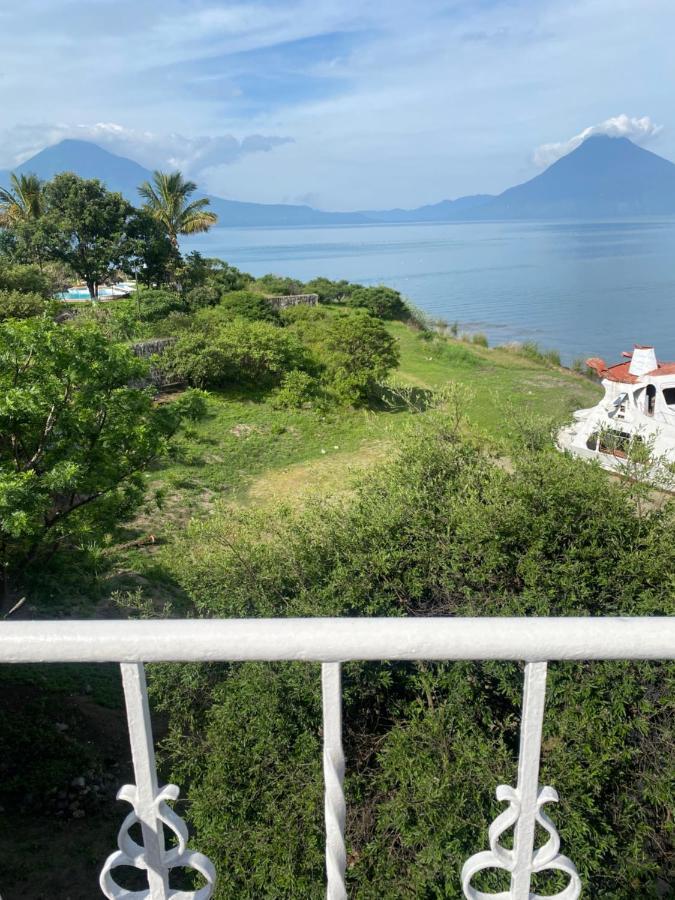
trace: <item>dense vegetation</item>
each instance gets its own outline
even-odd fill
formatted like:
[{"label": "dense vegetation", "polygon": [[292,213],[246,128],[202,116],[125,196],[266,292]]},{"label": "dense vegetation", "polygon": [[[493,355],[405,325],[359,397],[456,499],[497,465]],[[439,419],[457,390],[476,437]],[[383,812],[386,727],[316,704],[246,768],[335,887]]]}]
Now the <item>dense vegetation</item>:
[{"label": "dense vegetation", "polygon": [[[530,345],[523,355],[486,349],[480,335],[469,345],[435,333],[393,289],[318,278],[306,283],[272,274],[257,279],[221,261],[179,252],[178,235],[207,229],[214,219],[181,175],[156,173],[138,210],[99,183],[64,173],[45,186],[26,175],[0,196],[0,561],[6,610],[24,591],[39,610],[50,581],[78,577],[95,597],[106,564],[119,581],[103,597],[119,614],[223,616],[650,615],[671,613],[674,587],[673,504],[654,501],[640,485],[611,483],[603,472],[552,452],[549,425],[529,415],[534,387],[539,408],[562,414],[589,399],[593,386],[551,368],[558,361]],[[504,664],[382,664],[345,666],[349,881],[353,897],[460,897],[458,873],[464,859],[486,844],[488,827],[499,811],[493,799],[495,785],[515,779],[522,667]],[[221,874],[217,897],[323,897],[323,848],[319,672],[315,665],[154,666],[152,690],[169,726],[163,753],[165,767],[189,794],[188,816]],[[664,665],[610,663],[551,665],[541,777],[562,795],[556,818],[565,851],[578,865],[590,896],[625,900],[667,892],[672,865],[673,667]],[[339,493],[243,512],[225,490],[283,461],[304,463],[303,482],[328,451],[361,453],[368,439],[377,439],[390,457],[345,492],[346,469],[338,469]],[[42,749],[51,761],[43,766],[30,722],[24,740],[0,753],[0,778],[15,791],[45,792],[68,768],[68,742],[52,734]],[[137,276],[140,288],[124,301],[95,302],[100,283]],[[78,277],[86,282],[94,302],[65,308],[52,295]],[[120,549],[143,529],[148,521],[161,542],[151,556]],[[320,304],[278,308],[269,297],[316,293]],[[159,402],[154,384],[168,382],[181,389]],[[482,888],[496,891],[503,882],[488,873]],[[31,755],[30,777],[20,775],[24,754]],[[555,879],[538,882],[538,891],[561,887]],[[86,755],[83,740],[72,757],[77,766]],[[474,400],[448,377],[476,391]]]},{"label": "dense vegetation", "polygon": [[[521,451],[510,473],[494,463],[478,445],[458,435],[443,416],[411,433],[393,461],[362,480],[351,500],[271,513],[234,516],[225,509],[191,527],[170,569],[189,597],[192,616],[654,615],[671,613],[675,566],[672,505],[638,515],[629,489],[550,451]],[[349,879],[354,897],[461,897],[458,875],[462,862],[486,842],[488,825],[500,810],[493,800],[495,785],[514,778],[523,672],[519,665],[489,663],[408,665],[384,663],[345,666],[345,731],[347,766]],[[191,784],[190,816],[199,834],[200,846],[221,863],[219,897],[322,897],[323,868],[319,667],[299,664],[168,667],[153,671],[155,690],[171,725],[164,751],[177,781]],[[577,863],[590,897],[655,897],[655,881],[671,866],[672,713],[673,667],[649,664],[600,663],[551,665],[541,779],[559,789],[562,803],[551,813],[559,825],[565,851]],[[562,886],[555,880],[538,879],[539,890]],[[483,882],[494,891],[502,883],[492,875]]]}]

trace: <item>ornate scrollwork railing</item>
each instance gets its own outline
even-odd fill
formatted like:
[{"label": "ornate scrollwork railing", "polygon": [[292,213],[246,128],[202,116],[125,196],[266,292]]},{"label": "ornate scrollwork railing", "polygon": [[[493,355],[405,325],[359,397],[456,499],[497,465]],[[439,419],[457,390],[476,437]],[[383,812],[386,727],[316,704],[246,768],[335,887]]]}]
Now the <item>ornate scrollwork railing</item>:
[{"label": "ornate scrollwork railing", "polygon": [[[518,781],[518,788],[500,784],[496,791],[497,800],[510,804],[492,823],[488,831],[490,850],[475,854],[466,861],[461,872],[462,889],[467,900],[577,900],[581,891],[581,883],[575,866],[568,858],[560,854],[560,839],[554,824],[542,809],[545,804],[558,801],[558,795],[554,788],[547,786],[540,789],[538,783],[540,750],[546,687],[546,663],[530,663],[526,665],[521,733]],[[561,892],[544,897],[530,892],[532,874],[548,870],[559,870],[569,876],[569,882]],[[511,873],[510,891],[495,894],[481,891],[472,886],[472,880],[480,871],[500,869]],[[535,828],[538,823],[549,834],[548,840],[538,850],[534,849]],[[515,828],[513,849],[504,848],[499,839],[511,828]]]},{"label": "ornate scrollwork railing", "polygon": [[[143,662],[288,660],[322,662],[327,900],[347,900],[347,857],[345,839],[344,755],[342,745],[341,660],[526,660],[517,785],[497,788],[497,799],[508,804],[489,827],[489,850],[474,855],[465,863],[460,880],[466,900],[578,900],[582,885],[573,863],[561,853],[557,830],[543,808],[558,799],[555,789],[538,784],[546,685],[546,660],[675,659],[675,617],[616,618],[357,618],[102,621],[0,622],[0,663],[73,662],[120,662],[136,784],[123,787],[117,797],[133,805],[118,835],[118,849],[107,858],[99,881],[108,900],[210,900],[215,888],[215,868],[205,856],[187,848],[187,828],[170,804],[179,798],[176,785],[158,788],[152,734]],[[533,875],[551,870],[568,877],[566,888],[545,898],[531,892]],[[509,890],[490,894],[474,887],[473,879],[489,868],[505,871],[511,876]],[[194,870],[206,883],[192,892],[171,888],[170,871],[180,867]],[[141,870],[147,877],[147,888],[135,891],[119,886],[113,875],[123,865]],[[534,849],[537,825],[549,835],[541,847]],[[174,833],[175,846],[165,847],[164,828]],[[512,849],[500,841],[510,828],[514,833]],[[140,825],[142,845],[129,832]]]},{"label": "ornate scrollwork railing", "polygon": [[[118,835],[118,849],[108,857],[101,872],[99,883],[104,896],[110,900],[208,900],[212,895],[216,879],[215,867],[204,854],[187,849],[188,833],[185,823],[167,803],[177,801],[180,791],[176,785],[170,784],[158,789],[152,733],[144,669],[142,665],[125,664],[121,666],[136,781],[136,785],[124,785],[119,791],[117,797],[134,807],[124,820]],[[199,873],[207,883],[195,891],[176,890],[170,887],[170,872],[177,868],[187,868]],[[113,877],[114,870],[121,867],[132,867],[143,871],[147,874],[148,888],[137,891],[131,891],[119,885]],[[167,850],[165,846],[165,826],[172,832],[177,845]],[[130,829],[140,824],[143,841],[142,846],[131,837]]]}]

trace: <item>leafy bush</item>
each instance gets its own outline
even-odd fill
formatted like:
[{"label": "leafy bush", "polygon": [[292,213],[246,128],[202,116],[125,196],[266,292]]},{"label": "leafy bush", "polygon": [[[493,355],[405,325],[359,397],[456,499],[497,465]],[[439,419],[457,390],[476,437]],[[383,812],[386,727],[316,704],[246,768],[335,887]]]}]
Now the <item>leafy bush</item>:
[{"label": "leafy bush", "polygon": [[475,345],[487,348],[489,345],[487,336],[483,333],[478,332],[471,335],[471,342]]},{"label": "leafy bush", "polygon": [[170,313],[186,311],[186,302],[179,292],[165,288],[161,289],[140,290],[136,299],[138,304],[140,321],[156,322],[167,317]]},{"label": "leafy bush", "polygon": [[184,293],[186,307],[191,311],[195,311],[200,309],[214,307],[219,303],[222,295],[222,291],[220,287],[212,283],[207,283],[194,288],[189,291]]},{"label": "leafy bush", "polygon": [[352,283],[345,280],[333,281],[323,277],[317,277],[304,285],[305,292],[317,294],[321,303],[336,303],[344,301],[347,298],[357,289],[363,286]]},{"label": "leafy bush", "polygon": [[237,318],[207,330],[194,331],[181,336],[162,358],[162,365],[175,376],[199,387],[220,387],[230,385],[246,385],[269,387],[279,383],[283,375],[290,370],[307,368],[311,362],[305,350],[295,336],[269,323]]},{"label": "leafy bush", "polygon": [[50,306],[42,294],[22,292],[17,290],[0,290],[0,321],[11,318],[22,319],[42,315]]},{"label": "leafy bush", "polygon": [[[553,453],[519,453],[508,473],[446,428],[426,429],[420,428],[390,463],[363,479],[348,502],[234,517],[230,508],[190,528],[184,551],[171,553],[173,573],[201,616],[662,615],[672,611],[675,510],[672,503],[639,516],[626,491],[594,468]],[[344,665],[344,738],[347,761],[349,893],[362,898],[462,897],[459,872],[464,859],[486,845],[489,825],[501,809],[494,802],[495,785],[515,780],[523,666],[496,662],[395,664],[385,662]],[[155,667],[153,689],[170,722],[164,750],[176,782],[189,785],[189,816],[199,835],[199,846],[215,860],[221,878],[215,897],[321,897],[324,893],[320,689],[318,665],[256,664]],[[578,865],[588,896],[627,900],[657,896],[656,880],[672,871],[673,665],[651,663],[575,662],[551,664],[542,750],[542,781],[558,788],[562,804],[551,813],[561,833],[562,849]],[[499,882],[490,872],[482,889],[495,891]]]},{"label": "leafy bush", "polygon": [[315,397],[317,392],[317,382],[309,373],[297,369],[289,371],[283,376],[280,388],[273,399],[275,408],[297,409],[312,401]]},{"label": "leafy bush", "polygon": [[273,274],[267,274],[256,280],[254,288],[267,295],[287,295],[300,294],[305,292],[305,285],[301,282],[295,279]]},{"label": "leafy bush", "polygon": [[526,341],[521,344],[507,345],[504,349],[508,349],[534,361],[557,367],[561,365],[560,353],[556,350],[542,350],[536,342],[532,341]]},{"label": "leafy bush", "polygon": [[50,275],[45,274],[35,265],[12,264],[0,266],[0,290],[7,291],[16,291],[39,294],[47,299],[52,296]]},{"label": "leafy bush", "polygon": [[288,324],[288,329],[296,333],[303,342],[308,345],[322,366],[324,381],[339,402],[356,404],[378,394],[377,387],[398,364],[398,351],[395,339],[390,335],[382,321],[359,309],[340,309],[330,310],[324,307],[296,307],[283,311],[282,318]]},{"label": "leafy bush", "polygon": [[266,321],[279,324],[280,320],[279,314],[262,295],[246,291],[238,291],[223,295],[219,306],[233,317],[240,317],[252,321]]},{"label": "leafy bush", "polygon": [[0,577],[71,541],[95,538],[130,516],[144,499],[145,487],[142,473],[151,462],[166,452],[168,438],[176,431],[184,415],[200,413],[190,395],[173,404],[155,407],[150,393],[127,386],[144,374],[147,366],[124,347],[110,343],[96,326],[62,327],[45,318],[0,322]]},{"label": "leafy bush", "polygon": [[392,288],[381,285],[372,287],[359,287],[348,296],[346,302],[348,306],[365,308],[374,316],[385,319],[399,319],[404,320],[409,318],[409,311],[400,293]]}]

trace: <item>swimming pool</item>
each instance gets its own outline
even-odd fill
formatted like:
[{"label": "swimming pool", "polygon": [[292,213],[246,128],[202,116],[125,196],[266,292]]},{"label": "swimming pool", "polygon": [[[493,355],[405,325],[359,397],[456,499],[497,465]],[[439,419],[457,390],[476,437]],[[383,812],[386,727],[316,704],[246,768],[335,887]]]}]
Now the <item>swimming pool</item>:
[{"label": "swimming pool", "polygon": [[[127,295],[135,290],[135,284],[132,282],[123,282],[110,287],[103,287],[99,288],[98,299],[110,299]],[[91,300],[89,292],[86,288],[72,288],[66,291],[60,292],[55,295],[56,299],[67,301]]]}]

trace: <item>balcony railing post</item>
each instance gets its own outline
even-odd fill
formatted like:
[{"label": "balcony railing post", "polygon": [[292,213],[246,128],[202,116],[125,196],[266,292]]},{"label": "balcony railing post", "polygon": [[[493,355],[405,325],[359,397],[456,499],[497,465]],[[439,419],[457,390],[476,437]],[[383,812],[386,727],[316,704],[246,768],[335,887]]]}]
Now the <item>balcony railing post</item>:
[{"label": "balcony railing post", "polygon": [[[559,853],[560,840],[554,824],[542,810],[546,803],[558,801],[558,795],[552,787],[539,788],[539,771],[546,690],[547,662],[528,662],[525,667],[517,788],[501,784],[496,790],[497,799],[509,803],[509,807],[496,818],[489,828],[490,850],[475,854],[466,861],[461,872],[462,889],[467,900],[547,900],[542,896],[530,892],[532,875],[536,872],[550,870],[563,872],[569,879],[566,888],[553,895],[547,895],[548,900],[577,900],[581,891],[581,884],[574,863]],[[492,869],[503,869],[510,873],[510,891],[496,894],[485,893],[473,887],[472,880],[478,873]],[[537,823],[548,833],[549,838],[538,850],[534,849]],[[500,844],[500,837],[513,826],[514,830],[513,850]]]},{"label": "balcony railing post", "polygon": [[137,800],[135,810],[141,826],[150,900],[166,900],[169,895],[168,870],[164,861],[165,850],[164,829],[157,804],[158,786],[155,756],[144,666],[140,664],[122,664],[121,668],[135,778]]},{"label": "balcony railing post", "polygon": [[[216,881],[215,868],[203,854],[187,849],[188,834],[186,825],[167,803],[178,799],[180,789],[175,785],[167,785],[160,789],[158,785],[152,728],[144,667],[142,663],[122,663],[121,668],[135,780],[135,785],[124,785],[118,793],[118,799],[123,799],[132,805],[133,811],[128,814],[118,834],[118,850],[109,856],[103,867],[99,882],[104,896],[110,900],[169,900],[173,898],[184,900],[210,900]],[[172,868],[192,869],[204,877],[205,885],[194,892],[178,892],[170,888],[169,875]],[[145,871],[149,889],[131,892],[120,886],[112,877],[115,869],[130,866]],[[142,846],[136,843],[128,832],[135,824],[140,824],[143,841]],[[172,830],[177,844],[167,851],[165,844],[164,826]]]},{"label": "balcony railing post", "polygon": [[341,667],[340,663],[323,663],[322,668],[323,733],[324,748],[323,753],[323,762],[325,790],[326,862],[327,890],[327,900],[346,900],[347,894],[345,884],[346,855],[345,836],[346,807],[343,788],[345,764],[342,742],[342,706]]},{"label": "balcony railing post", "polygon": [[520,804],[520,814],[516,823],[514,839],[514,867],[512,875],[511,892],[513,900],[529,900],[535,837],[536,817],[538,811],[539,775],[542,733],[546,690],[547,666],[545,662],[527,663],[525,668],[517,788]]}]

